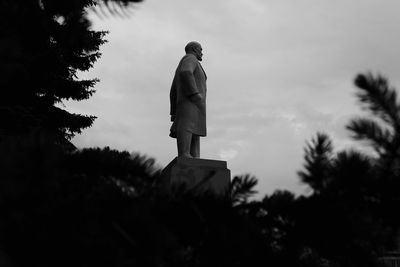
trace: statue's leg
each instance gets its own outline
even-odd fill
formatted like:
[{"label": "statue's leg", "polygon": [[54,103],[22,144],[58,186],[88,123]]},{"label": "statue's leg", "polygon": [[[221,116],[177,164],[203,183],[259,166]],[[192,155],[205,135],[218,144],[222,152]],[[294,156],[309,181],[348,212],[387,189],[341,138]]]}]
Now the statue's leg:
[{"label": "statue's leg", "polygon": [[190,150],[190,154],[195,158],[200,158],[200,136],[193,134],[192,134]]},{"label": "statue's leg", "polygon": [[183,156],[184,157],[191,157],[190,152],[190,147],[191,143],[192,133],[189,132],[185,130],[177,130],[177,139],[178,155],[179,157]]}]

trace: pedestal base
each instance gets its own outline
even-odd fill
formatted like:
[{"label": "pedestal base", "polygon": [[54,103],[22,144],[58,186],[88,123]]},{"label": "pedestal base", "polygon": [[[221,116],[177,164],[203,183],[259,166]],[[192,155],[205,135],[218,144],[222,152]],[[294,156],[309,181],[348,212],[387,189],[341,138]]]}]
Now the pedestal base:
[{"label": "pedestal base", "polygon": [[167,165],[162,172],[162,177],[164,186],[168,191],[184,185],[186,190],[191,190],[194,194],[211,193],[222,196],[228,193],[230,182],[230,171],[227,167],[226,161],[179,157],[177,157]]}]

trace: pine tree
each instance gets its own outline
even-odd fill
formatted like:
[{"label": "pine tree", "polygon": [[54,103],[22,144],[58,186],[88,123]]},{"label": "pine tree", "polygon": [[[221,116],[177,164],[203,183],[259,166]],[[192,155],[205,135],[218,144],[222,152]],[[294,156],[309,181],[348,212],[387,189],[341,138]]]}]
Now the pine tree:
[{"label": "pine tree", "polygon": [[305,156],[304,155],[305,162],[304,167],[306,171],[299,171],[298,174],[300,178],[303,182],[307,184],[313,189],[315,193],[319,193],[327,187],[330,181],[329,173],[331,168],[331,162],[333,154],[333,149],[332,142],[328,135],[321,133],[317,133],[316,137],[310,141],[312,142],[307,144],[305,150],[304,148]]},{"label": "pine tree", "polygon": [[87,16],[88,9],[99,5],[107,7],[111,12],[119,8],[123,9],[133,2],[138,2],[142,0],[60,0],[56,1],[48,0],[1,0],[0,5],[0,27],[1,31],[0,54],[0,65],[2,97],[0,99],[0,136],[26,133],[34,129],[45,129],[69,140],[83,129],[91,126],[96,117],[95,116],[70,113],[61,107],[66,99],[79,101],[87,99],[95,92],[94,87],[98,79],[81,80],[77,78],[78,71],[88,71],[100,56],[99,48],[105,41],[105,31],[94,31],[90,29],[91,24]]},{"label": "pine tree", "polygon": [[[367,118],[363,117],[353,119],[346,127],[352,132],[355,139],[368,142],[374,149],[378,156],[375,161],[374,167],[375,185],[374,183],[375,198],[380,204],[379,215],[387,225],[391,225],[393,233],[392,238],[399,229],[400,221],[397,215],[394,211],[400,205],[400,195],[398,189],[400,185],[400,105],[397,95],[397,90],[389,84],[388,79],[380,75],[375,75],[370,73],[356,75],[355,84],[359,88],[357,96],[364,107],[372,116]],[[391,240],[393,244],[396,240]]]},{"label": "pine tree", "polygon": [[359,90],[357,95],[361,103],[364,104],[364,109],[370,112],[373,118],[355,118],[346,126],[351,132],[356,140],[366,141],[372,145],[379,157],[379,162],[381,167],[386,170],[386,176],[391,172],[398,175],[400,150],[400,104],[398,103],[396,89],[390,86],[387,79],[380,75],[375,75],[368,73],[358,75],[355,80],[355,84]]},{"label": "pine tree", "polygon": [[377,255],[388,245],[394,245],[393,238],[399,224],[398,216],[394,211],[400,202],[398,190],[400,183],[399,175],[400,121],[400,106],[397,99],[397,92],[383,76],[368,73],[356,75],[355,83],[357,90],[357,97],[365,109],[372,116],[354,118],[347,125],[354,139],[366,142],[376,151],[375,155],[366,154],[352,149],[333,153],[333,149],[329,137],[318,134],[306,148],[304,170],[298,173],[302,181],[310,186],[314,190],[313,194],[304,201],[296,211],[295,220],[299,238],[323,257],[339,263],[343,266],[376,266]]}]

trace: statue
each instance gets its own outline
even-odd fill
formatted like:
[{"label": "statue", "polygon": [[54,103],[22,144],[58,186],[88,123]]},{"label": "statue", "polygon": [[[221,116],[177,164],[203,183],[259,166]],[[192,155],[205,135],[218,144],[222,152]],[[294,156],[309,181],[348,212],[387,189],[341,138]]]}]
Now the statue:
[{"label": "statue", "polygon": [[170,193],[174,193],[176,188],[180,188],[182,185],[193,194],[213,193],[220,196],[229,197],[230,179],[230,171],[227,167],[227,162],[218,160],[206,159],[200,159],[200,137],[206,136],[206,83],[207,77],[200,63],[202,60],[202,46],[197,42],[189,42],[185,48],[186,55],[180,61],[174,75],[170,93],[170,103],[171,107],[170,112],[172,124],[170,131],[170,136],[177,139],[178,157],[176,157],[163,169],[162,174],[163,187]]},{"label": "statue", "polygon": [[203,55],[201,45],[197,42],[189,42],[185,48],[186,55],[180,61],[176,70],[173,80],[170,93],[170,110],[171,120],[173,123],[170,129],[170,136],[177,139],[178,157],[195,158],[200,158],[200,136],[206,136],[206,91],[207,93],[206,83],[207,77],[200,63]]}]

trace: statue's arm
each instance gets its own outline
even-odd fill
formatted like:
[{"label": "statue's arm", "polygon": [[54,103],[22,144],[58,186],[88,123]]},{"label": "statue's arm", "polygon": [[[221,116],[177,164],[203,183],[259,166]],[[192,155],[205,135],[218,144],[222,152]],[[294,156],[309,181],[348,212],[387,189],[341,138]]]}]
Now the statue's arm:
[{"label": "statue's arm", "polygon": [[186,96],[190,96],[199,93],[195,80],[193,73],[189,71],[184,71],[180,72],[180,78],[182,82],[184,91],[184,93]]},{"label": "statue's arm", "polygon": [[194,72],[197,66],[198,65],[197,60],[194,56],[186,56],[188,57],[184,58],[181,64],[179,71],[180,80],[183,86],[182,85],[183,93],[188,97],[199,92],[195,81]]},{"label": "statue's arm", "polygon": [[203,96],[200,94],[196,84],[194,74],[193,74],[198,64],[196,59],[192,58],[193,57],[188,57],[183,61],[181,66],[181,70],[179,74],[180,76],[180,80],[182,81],[184,90],[184,94],[190,98],[195,104],[200,104],[203,100]]},{"label": "statue's arm", "polygon": [[190,100],[198,106],[201,107],[202,101],[203,101],[203,97],[199,92],[197,88],[197,87],[193,73],[189,71],[184,71],[180,73],[181,82],[182,80],[184,87],[182,88],[185,88],[185,95],[189,97]]}]

